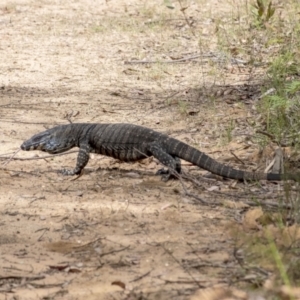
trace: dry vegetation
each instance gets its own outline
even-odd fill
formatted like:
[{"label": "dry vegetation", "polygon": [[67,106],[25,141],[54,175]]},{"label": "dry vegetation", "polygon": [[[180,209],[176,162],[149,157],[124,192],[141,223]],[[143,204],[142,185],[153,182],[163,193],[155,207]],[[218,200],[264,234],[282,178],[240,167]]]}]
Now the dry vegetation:
[{"label": "dry vegetation", "polygon": [[31,135],[57,124],[66,124],[70,118],[73,122],[129,122],[146,126],[165,132],[205,152],[220,161],[242,169],[263,171],[269,166],[278,147],[284,150],[285,171],[297,171],[299,157],[299,27],[299,1],[205,1],[147,1],[131,0],[103,1],[81,0],[76,1],[17,0],[0,2],[0,105],[1,159],[0,198],[0,299],[253,299],[300,299],[300,276],[299,183],[242,183],[206,176],[206,172],[185,162],[183,180],[163,182],[154,174],[161,166],[151,158],[136,164],[125,164],[106,157],[93,156],[83,176],[75,181],[57,174],[58,169],[75,164],[76,154],[41,159],[42,153],[20,153],[9,162],[7,158]]}]

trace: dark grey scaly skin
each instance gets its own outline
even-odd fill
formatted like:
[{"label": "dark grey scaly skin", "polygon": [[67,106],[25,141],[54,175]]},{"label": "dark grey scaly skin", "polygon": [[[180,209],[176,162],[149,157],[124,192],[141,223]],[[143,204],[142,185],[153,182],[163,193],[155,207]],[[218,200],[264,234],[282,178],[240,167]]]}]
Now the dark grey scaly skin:
[{"label": "dark grey scaly skin", "polygon": [[[120,123],[116,124],[102,124],[75,123],[71,124],[57,126],[35,135],[21,145],[21,150],[41,150],[53,154],[62,153],[74,147],[79,147],[79,152],[76,167],[72,170],[62,170],[62,174],[69,175],[80,174],[89,161],[89,153],[96,153],[113,157],[122,161],[131,162],[140,160],[149,156],[153,156],[157,159],[170,170],[181,172],[180,159],[188,161],[212,173],[228,178],[240,180],[300,180],[300,174],[284,174],[262,173],[248,172],[235,169],[218,162],[202,152],[178,140],[148,128],[136,125]],[[168,175],[163,178],[167,180],[172,172],[170,171]]]}]

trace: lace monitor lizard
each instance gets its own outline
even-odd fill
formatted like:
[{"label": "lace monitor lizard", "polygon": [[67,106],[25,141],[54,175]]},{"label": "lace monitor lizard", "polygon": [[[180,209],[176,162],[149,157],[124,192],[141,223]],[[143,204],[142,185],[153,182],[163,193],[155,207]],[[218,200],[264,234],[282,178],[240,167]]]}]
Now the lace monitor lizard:
[{"label": "lace monitor lizard", "polygon": [[[149,156],[153,156],[157,159],[170,170],[176,170],[179,174],[181,170],[180,159],[187,161],[214,174],[233,179],[242,180],[268,180],[272,181],[287,180],[300,180],[300,174],[282,174],[250,172],[235,169],[231,167],[218,162],[204,153],[176,139],[169,136],[145,127],[131,124],[120,123],[114,124],[110,123],[104,124],[75,123],[66,125],[60,125],[37,134],[32,137],[21,145],[21,150],[40,150],[53,154],[62,153],[74,147],[79,147],[79,152],[76,167],[72,170],[62,170],[63,175],[71,175],[80,174],[89,161],[89,153],[96,153],[112,157],[127,162],[131,162],[140,160]],[[163,180],[168,180],[172,172],[167,172],[163,176]]]}]

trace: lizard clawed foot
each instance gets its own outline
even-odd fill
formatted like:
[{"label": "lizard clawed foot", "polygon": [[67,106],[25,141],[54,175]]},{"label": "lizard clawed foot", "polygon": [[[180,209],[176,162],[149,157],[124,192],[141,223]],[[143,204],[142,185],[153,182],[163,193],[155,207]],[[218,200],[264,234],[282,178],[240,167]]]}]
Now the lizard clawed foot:
[{"label": "lizard clawed foot", "polygon": [[163,169],[159,169],[156,173],[156,175],[163,175],[170,174],[170,173],[168,169],[161,168]]},{"label": "lizard clawed foot", "polygon": [[83,171],[77,172],[75,171],[77,170],[73,170],[63,169],[58,172],[65,176],[69,176],[78,175],[77,177],[71,179],[71,181],[74,181],[81,177],[83,175]]},{"label": "lizard clawed foot", "polygon": [[160,169],[156,172],[156,175],[161,175],[161,180],[165,182],[166,182],[171,179],[176,179],[178,178],[167,169],[162,169],[164,168]]}]

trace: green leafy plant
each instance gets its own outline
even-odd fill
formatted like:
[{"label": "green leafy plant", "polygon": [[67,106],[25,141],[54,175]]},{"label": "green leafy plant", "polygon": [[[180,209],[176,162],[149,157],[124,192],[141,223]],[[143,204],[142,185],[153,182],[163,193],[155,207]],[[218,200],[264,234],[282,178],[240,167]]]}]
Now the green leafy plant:
[{"label": "green leafy plant", "polygon": [[280,144],[290,145],[296,146],[299,142],[298,134],[300,126],[300,122],[299,118],[300,112],[300,80],[294,80],[286,83],[280,83],[282,86],[276,89],[273,95],[266,96],[262,99],[261,106],[264,117],[266,129],[268,132],[276,137],[276,141]]},{"label": "green leafy plant", "polygon": [[259,27],[263,27],[266,25],[264,24],[270,21],[270,20],[273,16],[275,12],[275,9],[272,4],[272,1],[270,1],[267,5],[266,1],[262,0],[256,0],[256,3],[252,5],[253,10],[252,11],[252,12],[256,19],[256,23],[255,25]]},{"label": "green leafy plant", "polygon": [[187,103],[184,101],[180,101],[178,102],[180,113],[184,115],[187,115]]},{"label": "green leafy plant", "polygon": [[172,9],[174,9],[175,8],[171,1],[169,0],[164,0],[164,4],[167,8]]},{"label": "green leafy plant", "polygon": [[227,127],[226,128],[226,139],[229,144],[232,140],[232,132],[235,127],[235,123],[233,119],[230,119],[230,121]]}]

